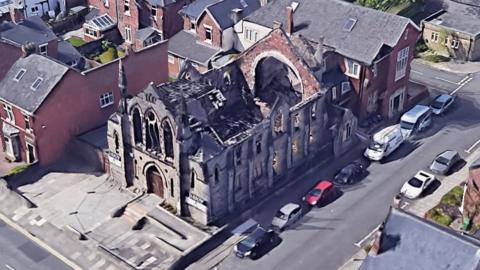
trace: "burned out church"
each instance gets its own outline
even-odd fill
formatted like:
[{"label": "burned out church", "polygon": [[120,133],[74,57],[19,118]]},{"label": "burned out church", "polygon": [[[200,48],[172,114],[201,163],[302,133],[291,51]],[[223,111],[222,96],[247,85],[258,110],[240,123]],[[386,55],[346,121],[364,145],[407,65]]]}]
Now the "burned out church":
[{"label": "burned out church", "polygon": [[[203,224],[211,223],[227,215],[243,210],[247,203],[264,196],[286,182],[295,180],[292,173],[306,164],[320,164],[345,152],[355,143],[356,120],[351,111],[333,104],[321,85],[322,64],[321,53],[312,51],[310,56],[316,61],[304,62],[296,52],[297,48],[280,29],[279,29],[223,67],[200,74],[187,62],[183,68],[178,81],[158,85],[150,84],[136,96],[130,97],[123,95],[118,111],[110,117],[108,124],[109,170],[112,177],[124,187],[139,193],[153,193],[164,199],[164,205],[170,205],[177,215],[188,216]],[[120,87],[125,94],[128,86],[120,68]],[[276,47],[269,47],[269,43],[276,43]],[[279,48],[280,41],[285,47]]]}]

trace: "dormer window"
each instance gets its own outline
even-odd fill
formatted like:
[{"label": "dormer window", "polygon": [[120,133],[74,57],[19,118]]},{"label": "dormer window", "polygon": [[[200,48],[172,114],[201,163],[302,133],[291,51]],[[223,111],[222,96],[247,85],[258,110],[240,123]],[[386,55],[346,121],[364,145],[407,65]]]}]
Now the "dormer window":
[{"label": "dormer window", "polygon": [[24,69],[20,69],[16,75],[15,76],[14,80],[18,82],[19,81],[20,81],[23,76],[26,72],[26,70]]},{"label": "dormer window", "polygon": [[37,90],[43,80],[43,78],[39,77],[38,76],[31,86],[31,89],[35,91],[36,90]]},{"label": "dormer window", "polygon": [[49,44],[42,44],[44,45],[40,45],[39,48],[39,53],[42,55],[47,55],[47,45]]}]

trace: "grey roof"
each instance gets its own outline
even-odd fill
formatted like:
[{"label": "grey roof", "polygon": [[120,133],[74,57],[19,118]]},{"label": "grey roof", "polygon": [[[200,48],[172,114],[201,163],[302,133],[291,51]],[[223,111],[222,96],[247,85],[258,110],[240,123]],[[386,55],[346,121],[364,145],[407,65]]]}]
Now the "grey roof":
[{"label": "grey roof", "polygon": [[82,59],[82,55],[78,52],[79,51],[73,47],[68,41],[63,40],[59,42],[58,43],[58,52],[57,59],[63,63],[70,65],[73,62],[77,62],[77,63]]},{"label": "grey roof", "polygon": [[177,2],[177,0],[146,0],[150,5],[155,6],[165,7],[169,5],[173,4]]},{"label": "grey roof", "polygon": [[157,31],[154,28],[150,27],[144,27],[146,28],[139,29],[136,33],[136,39],[143,41],[144,41],[148,38],[154,33]]},{"label": "grey roof", "polygon": [[[448,11],[440,13],[439,15],[429,21],[430,23],[448,28],[457,31],[466,33],[471,35],[476,36],[480,34],[480,15],[473,16],[465,14],[457,9],[456,12],[450,12]],[[480,8],[478,8],[478,14],[480,14]]]},{"label": "grey roof", "polygon": [[232,10],[236,9],[240,9],[242,10],[240,14],[240,19],[250,14],[261,7],[259,0],[224,0],[217,3],[211,5],[206,8],[212,15],[215,20],[219,25],[222,30],[233,26],[234,23],[231,17],[232,13]]},{"label": "grey roof", "polygon": [[171,38],[170,38],[168,43],[169,49],[169,53],[171,53],[184,58],[192,60],[194,62],[199,63],[203,65],[207,65],[209,61],[217,54],[222,51],[220,49],[216,49],[204,44],[199,43],[196,38],[196,35],[185,30],[178,33]]},{"label": "grey roof", "polygon": [[196,21],[198,17],[202,14],[206,7],[215,3],[222,1],[223,0],[198,0],[194,1],[190,4],[186,6],[179,11],[180,14],[185,15],[189,17],[194,21]]},{"label": "grey roof", "polygon": [[84,133],[78,136],[79,139],[95,147],[95,148],[104,150],[108,149],[107,136],[107,125],[102,125],[102,126],[91,130]]},{"label": "grey roof", "polygon": [[331,70],[323,74],[322,79],[322,83],[325,87],[329,87],[333,86],[338,85],[342,82],[344,82],[348,81],[348,77],[338,68],[338,69]]},{"label": "grey roof", "polygon": [[[293,16],[294,26],[294,34],[301,35],[309,40],[317,41],[324,36],[324,45],[334,48],[336,52],[347,57],[364,63],[371,64],[384,45],[392,47],[396,45],[408,23],[414,25],[409,19],[391,14],[379,11],[338,0],[295,0],[299,4],[295,11]],[[274,20],[286,25],[286,7],[292,4],[292,0],[275,0],[246,17],[245,20],[259,24],[267,27],[272,28]],[[344,29],[349,19],[357,20],[350,32]]]},{"label": "grey roof", "polygon": [[360,269],[363,270],[409,270],[413,269],[432,270],[454,269],[457,270],[471,270],[480,269],[480,241],[459,234],[448,228],[433,224],[412,214],[407,213],[396,209],[392,209],[386,221],[380,248],[380,252],[377,256],[370,255],[365,259]]},{"label": "grey roof", "polygon": [[[0,99],[4,100],[15,105],[28,112],[32,113],[36,111],[54,88],[68,71],[68,67],[58,63],[46,57],[37,54],[33,54],[23,58],[18,59],[12,66],[4,78],[0,83]],[[14,79],[17,74],[21,69],[25,69],[25,73],[21,79],[17,82]],[[36,90],[32,90],[31,86],[39,77],[43,79]]]},{"label": "grey roof", "polygon": [[16,24],[9,22],[3,22],[0,26],[0,38],[9,42],[20,45],[24,45],[27,43],[32,42],[36,44],[43,44],[48,42],[57,38],[53,32],[43,21],[40,17],[35,16],[33,17],[29,17],[23,21],[18,24]]}]

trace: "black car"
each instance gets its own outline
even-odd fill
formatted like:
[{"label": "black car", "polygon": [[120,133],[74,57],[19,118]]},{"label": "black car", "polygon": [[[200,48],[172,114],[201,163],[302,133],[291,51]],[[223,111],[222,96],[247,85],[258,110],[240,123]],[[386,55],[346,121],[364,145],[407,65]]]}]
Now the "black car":
[{"label": "black car", "polygon": [[365,165],[360,162],[356,161],[351,163],[342,169],[336,174],[334,178],[334,182],[341,185],[344,184],[353,184],[359,181],[360,179],[366,175]]},{"label": "black car", "polygon": [[274,242],[275,232],[272,230],[267,230],[261,227],[257,227],[254,231],[236,245],[234,249],[234,252],[237,257],[242,258],[247,257],[254,258],[258,255],[260,250],[266,247],[266,245]]}]

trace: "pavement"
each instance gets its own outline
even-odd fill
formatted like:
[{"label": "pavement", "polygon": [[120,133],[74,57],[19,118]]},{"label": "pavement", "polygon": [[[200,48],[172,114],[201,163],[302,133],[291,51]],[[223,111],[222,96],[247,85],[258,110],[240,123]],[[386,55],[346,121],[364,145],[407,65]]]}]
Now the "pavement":
[{"label": "pavement", "polygon": [[462,63],[453,61],[437,63],[430,62],[419,58],[415,58],[413,62],[415,64],[417,63],[422,65],[426,65],[438,70],[441,70],[453,73],[463,74],[476,73],[480,72],[480,62],[466,62]]},{"label": "pavement", "polygon": [[[198,261],[196,265],[201,265],[208,257],[209,268],[234,270],[239,269],[280,269],[337,269],[360,250],[359,245],[385,218],[394,195],[398,193],[403,183],[421,169],[425,170],[436,155],[448,149],[456,150],[465,158],[479,146],[480,134],[480,96],[475,88],[479,79],[474,73],[468,76],[435,70],[421,65],[415,69],[423,75],[415,77],[427,85],[430,91],[430,99],[442,92],[454,93],[457,97],[454,108],[444,116],[434,118],[432,127],[405,144],[383,163],[372,163],[368,168],[369,175],[359,183],[353,186],[342,188],[343,195],[331,204],[321,208],[305,209],[303,218],[293,226],[280,234],[281,243],[271,249],[263,256],[255,260],[240,260],[231,254],[235,241],[228,241],[232,245],[214,250]],[[284,204],[290,202],[301,202],[301,198],[319,179],[332,179],[335,172],[349,162],[361,156],[360,151],[354,151],[324,166],[311,168],[289,187],[278,191],[267,200],[256,207],[244,219],[251,219],[263,226],[268,226],[275,212]],[[439,80],[433,77],[444,78]]]}]

